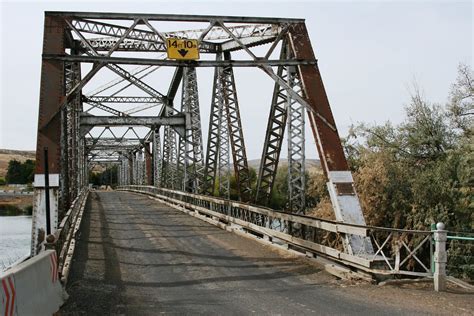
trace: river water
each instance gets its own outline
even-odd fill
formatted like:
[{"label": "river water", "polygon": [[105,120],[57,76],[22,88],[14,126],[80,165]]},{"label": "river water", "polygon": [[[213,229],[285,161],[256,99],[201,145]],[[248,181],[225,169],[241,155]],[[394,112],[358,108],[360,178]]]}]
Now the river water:
[{"label": "river water", "polygon": [[7,267],[16,261],[30,254],[32,216],[0,216],[0,271]]}]

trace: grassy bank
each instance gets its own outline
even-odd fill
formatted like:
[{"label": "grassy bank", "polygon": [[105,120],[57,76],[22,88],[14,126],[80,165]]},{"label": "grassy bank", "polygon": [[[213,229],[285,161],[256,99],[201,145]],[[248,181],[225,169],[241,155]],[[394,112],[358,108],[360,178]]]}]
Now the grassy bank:
[{"label": "grassy bank", "polygon": [[32,215],[32,205],[29,205],[23,208],[21,208],[15,205],[8,204],[4,204],[0,203],[0,216],[9,216],[28,215]]},{"label": "grassy bank", "polygon": [[30,194],[30,196],[0,196],[0,216],[6,216],[27,215],[32,215],[32,210],[33,198]]}]

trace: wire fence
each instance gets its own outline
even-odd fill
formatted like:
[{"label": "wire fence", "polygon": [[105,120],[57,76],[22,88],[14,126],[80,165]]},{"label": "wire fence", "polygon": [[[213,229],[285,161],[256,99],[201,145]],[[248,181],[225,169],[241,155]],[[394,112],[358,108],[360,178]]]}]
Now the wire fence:
[{"label": "wire fence", "polygon": [[454,277],[467,280],[474,280],[474,233],[461,233],[453,235],[452,233],[448,233],[447,248],[447,267],[446,265],[447,274]]}]

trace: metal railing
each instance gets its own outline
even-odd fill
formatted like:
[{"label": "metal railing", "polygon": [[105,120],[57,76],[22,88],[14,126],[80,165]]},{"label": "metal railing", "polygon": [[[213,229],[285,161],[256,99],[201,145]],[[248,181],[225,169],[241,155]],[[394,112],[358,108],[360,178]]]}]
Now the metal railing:
[{"label": "metal railing", "polygon": [[391,274],[398,274],[420,276],[432,276],[431,262],[432,252],[431,245],[432,231],[409,230],[388,228],[374,227],[368,226],[369,234],[373,243],[375,252],[374,260],[376,256],[383,259],[372,271],[383,274],[383,271],[390,271]]},{"label": "metal railing", "polygon": [[458,278],[470,280],[474,280],[474,233],[465,233],[467,232],[458,233],[450,232],[447,236],[447,267],[446,265],[447,274]]},{"label": "metal railing", "polygon": [[[277,211],[264,207],[247,204],[215,197],[199,195],[150,186],[131,185],[118,187],[119,190],[124,190],[152,195],[172,206],[194,212],[225,224],[237,225],[246,231],[277,243],[285,243],[299,250],[312,252],[360,269],[377,274],[395,274],[421,276],[428,277],[433,275],[431,267],[431,243],[433,232],[427,231],[406,230],[348,224],[344,223]],[[351,254],[344,250],[344,234],[350,234],[371,238],[374,246],[374,254]],[[297,236],[294,232],[299,232]]]},{"label": "metal railing", "polygon": [[75,245],[75,238],[76,234],[79,229],[85,207],[89,193],[89,188],[84,188],[72,203],[68,211],[62,220],[57,231],[54,234],[54,241],[46,244],[46,248],[55,249],[58,257],[58,270],[61,281],[65,284],[69,273],[70,264],[74,253]]}]

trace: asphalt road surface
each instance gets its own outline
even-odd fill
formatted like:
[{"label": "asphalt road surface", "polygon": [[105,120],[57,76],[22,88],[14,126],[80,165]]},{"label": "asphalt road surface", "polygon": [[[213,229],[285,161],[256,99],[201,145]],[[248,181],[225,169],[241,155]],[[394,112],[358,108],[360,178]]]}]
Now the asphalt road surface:
[{"label": "asphalt road surface", "polygon": [[[472,311],[470,306],[453,307],[449,310],[443,310],[443,301],[456,302],[452,297],[437,296],[433,292],[396,289],[385,289],[369,284],[356,285],[344,283],[327,274],[318,265],[309,263],[306,259],[285,255],[253,240],[228,232],[139,194],[113,192],[93,192],[86,210],[67,288],[70,298],[60,311],[60,315],[106,315],[110,314],[143,315],[171,314],[182,315],[254,315],[359,314],[396,314],[400,315],[443,312],[461,314]],[[459,299],[461,303],[473,298],[464,296]]]}]

